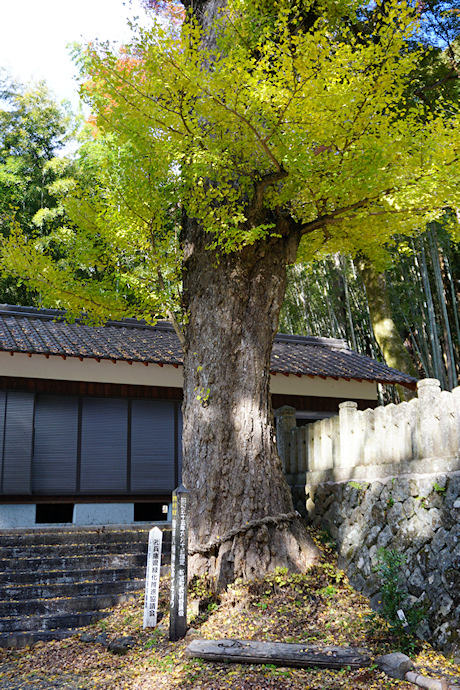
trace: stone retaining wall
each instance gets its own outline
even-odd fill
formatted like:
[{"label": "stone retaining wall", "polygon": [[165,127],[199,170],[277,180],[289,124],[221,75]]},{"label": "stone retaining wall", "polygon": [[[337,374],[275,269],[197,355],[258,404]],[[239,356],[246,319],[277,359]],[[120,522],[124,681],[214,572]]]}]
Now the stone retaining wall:
[{"label": "stone retaining wall", "polygon": [[439,473],[421,476],[402,475],[368,483],[355,481],[330,483],[308,487],[309,517],[313,524],[328,530],[336,543],[339,555],[339,566],[347,572],[352,584],[370,598],[375,609],[379,600],[379,581],[373,569],[377,562],[377,553],[380,548],[395,549],[407,558],[403,568],[404,584],[409,594],[408,604],[427,609],[426,622],[419,627],[419,634],[453,656],[460,657],[460,471],[451,474]]},{"label": "stone retaining wall", "polygon": [[340,565],[347,573],[355,587],[371,598],[375,606],[379,599],[379,584],[374,569],[379,548],[395,549],[406,557],[403,573],[410,604],[427,608],[426,622],[420,626],[419,633],[449,654],[460,659],[460,390],[441,392],[439,382],[428,378],[418,383],[418,398],[410,402],[359,412],[355,403],[342,403],[338,417],[320,421],[300,429],[294,428],[292,413],[286,407],[278,412],[278,444],[285,471],[298,497],[301,484],[306,492],[306,513],[313,524],[328,530],[337,544]]}]

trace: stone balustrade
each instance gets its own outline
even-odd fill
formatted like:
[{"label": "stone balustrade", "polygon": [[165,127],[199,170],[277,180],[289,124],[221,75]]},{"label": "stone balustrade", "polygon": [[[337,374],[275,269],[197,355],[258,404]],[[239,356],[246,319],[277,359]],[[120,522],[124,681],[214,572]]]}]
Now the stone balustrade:
[{"label": "stone balustrade", "polygon": [[458,468],[460,429],[460,386],[451,392],[441,391],[440,384],[436,379],[424,379],[417,383],[418,397],[406,402],[359,411],[355,402],[344,402],[339,405],[339,415],[321,420],[303,427],[296,427],[294,408],[285,406],[276,411],[278,448],[283,464],[284,471],[287,476],[307,473],[307,484],[316,484],[328,481],[345,481],[353,478],[358,467],[360,478],[367,481],[399,473],[403,470],[410,472],[432,472],[435,467],[450,472]]}]

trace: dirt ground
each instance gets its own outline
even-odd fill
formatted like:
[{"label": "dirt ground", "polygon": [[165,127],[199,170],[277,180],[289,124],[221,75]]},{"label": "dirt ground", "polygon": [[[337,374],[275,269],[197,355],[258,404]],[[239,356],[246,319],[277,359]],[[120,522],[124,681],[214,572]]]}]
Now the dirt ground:
[{"label": "dirt ground", "polygon": [[[19,650],[0,650],[0,690],[106,690],[307,690],[354,690],[414,688],[410,683],[390,679],[378,670],[373,661],[376,657],[390,652],[403,650],[411,656],[419,672],[460,683],[460,667],[415,638],[402,639],[391,634],[386,623],[372,612],[365,598],[353,590],[344,574],[336,569],[332,552],[325,548],[323,561],[303,576],[280,571],[268,575],[265,579],[247,584],[235,583],[219,598],[214,597],[204,582],[192,582],[189,593],[189,628],[186,638],[178,642],[169,642],[169,583],[166,578],[161,581],[159,608],[163,617],[156,628],[143,630],[143,595],[130,602],[114,607],[110,616],[64,640],[44,642]],[[245,665],[230,663],[210,663],[187,657],[186,647],[193,638],[221,639],[230,638],[251,640],[345,645],[367,650],[372,660],[368,668],[329,670],[285,668],[272,665]],[[121,655],[108,650],[108,644],[123,637],[131,637],[126,654]]]}]

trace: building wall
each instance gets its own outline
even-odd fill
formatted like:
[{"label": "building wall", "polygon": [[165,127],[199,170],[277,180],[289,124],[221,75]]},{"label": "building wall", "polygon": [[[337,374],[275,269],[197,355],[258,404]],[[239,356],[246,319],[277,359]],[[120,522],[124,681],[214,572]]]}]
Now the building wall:
[{"label": "building wall", "polygon": [[89,358],[68,357],[36,355],[29,355],[21,353],[16,353],[12,356],[7,352],[0,352],[0,376],[70,381],[93,382],[133,385],[170,387],[182,388],[183,381],[182,368],[166,365],[150,364],[146,365],[140,362],[129,363],[125,361],[97,360]]},{"label": "building wall", "polygon": [[[169,365],[118,362],[70,357],[0,353],[0,433],[6,434],[7,444],[0,453],[0,528],[35,525],[36,506],[48,502],[74,504],[73,522],[124,521],[133,511],[132,495],[138,500],[168,501],[169,494],[177,485],[180,475],[180,402],[182,398],[182,368]],[[271,384],[275,406],[292,400],[301,411],[334,413],[342,401],[351,397],[363,408],[376,405],[376,385],[372,383],[303,376],[286,376],[272,375]],[[159,462],[153,462],[150,475],[145,461],[142,469],[147,481],[136,480],[132,447],[137,433],[134,425],[136,400],[158,401],[175,411],[174,431],[166,424],[162,427],[165,444],[169,444],[168,455],[173,474],[161,466],[162,482],[154,487],[151,478],[157,476]],[[16,432],[9,432],[15,418],[25,436],[17,448],[13,447]],[[11,416],[15,401],[24,398],[27,410]],[[98,502],[99,509],[80,507],[91,497]],[[101,434],[97,425],[89,432],[84,431],[98,413]],[[152,443],[151,457],[155,457],[159,439]],[[91,406],[90,399],[96,400],[92,412],[85,413]],[[110,405],[112,410],[104,416],[104,409]],[[92,462],[95,469],[93,480],[90,466]],[[125,511],[120,505],[119,500],[125,501]],[[94,446],[93,453],[87,444]]]},{"label": "building wall", "polygon": [[[12,356],[7,352],[0,352],[0,376],[10,377],[117,384],[165,387],[182,389],[183,383],[182,367],[175,367],[171,365],[148,364],[148,366],[140,362],[129,363],[124,361],[97,360],[88,358],[80,360],[77,356],[64,358],[57,356],[31,355],[16,353]],[[271,376],[271,394],[326,397],[331,398],[377,400],[376,384],[371,382],[315,377],[278,374]]]}]

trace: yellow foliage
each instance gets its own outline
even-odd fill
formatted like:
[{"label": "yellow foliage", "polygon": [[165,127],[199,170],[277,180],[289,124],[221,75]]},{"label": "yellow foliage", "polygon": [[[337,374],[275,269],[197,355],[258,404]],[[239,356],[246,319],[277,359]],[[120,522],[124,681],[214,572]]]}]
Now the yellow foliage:
[{"label": "yellow foliage", "polygon": [[[353,255],[361,251],[378,260],[384,244],[395,234],[407,234],[459,204],[460,186],[458,107],[448,103],[442,116],[428,115],[422,102],[407,99],[411,77],[420,55],[406,47],[416,28],[416,17],[406,0],[391,0],[373,35],[357,35],[340,19],[345,12],[351,17],[359,5],[355,2],[323,0],[323,14],[313,25],[305,26],[305,14],[311,7],[308,2],[231,0],[215,19],[214,40],[210,42],[197,22],[186,22],[179,38],[160,24],[138,31],[121,55],[112,52],[107,45],[91,46],[80,56],[83,71],[90,77],[83,90],[96,115],[98,137],[93,147],[98,163],[98,184],[68,195],[67,208],[84,238],[74,237],[73,259],[89,267],[101,263],[99,237],[112,252],[111,264],[119,282],[139,296],[137,314],[154,314],[163,302],[173,309],[175,296],[171,286],[180,279],[179,209],[198,220],[208,234],[210,250],[232,253],[277,234],[276,218],[285,215],[304,237],[297,257],[305,261],[335,250]],[[22,252],[31,250],[32,244],[17,245],[17,234],[4,249],[3,258],[19,275],[24,273]],[[157,268],[167,276],[168,290],[155,286]],[[26,269],[44,271],[36,256]],[[114,291],[107,283],[98,293]],[[68,243],[62,235],[60,241],[68,252]]]}]

